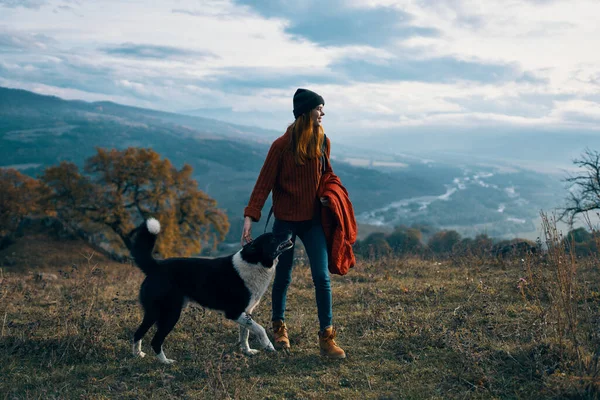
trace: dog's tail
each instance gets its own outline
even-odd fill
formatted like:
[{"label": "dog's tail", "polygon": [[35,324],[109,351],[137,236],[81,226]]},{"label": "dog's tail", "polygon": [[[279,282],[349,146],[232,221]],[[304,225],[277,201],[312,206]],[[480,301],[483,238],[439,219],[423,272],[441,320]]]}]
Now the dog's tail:
[{"label": "dog's tail", "polygon": [[157,261],[153,258],[152,253],[156,240],[156,236],[160,231],[160,222],[154,218],[149,218],[136,229],[135,239],[134,240],[131,249],[131,254],[134,259],[137,266],[147,275],[157,269],[158,265]]}]

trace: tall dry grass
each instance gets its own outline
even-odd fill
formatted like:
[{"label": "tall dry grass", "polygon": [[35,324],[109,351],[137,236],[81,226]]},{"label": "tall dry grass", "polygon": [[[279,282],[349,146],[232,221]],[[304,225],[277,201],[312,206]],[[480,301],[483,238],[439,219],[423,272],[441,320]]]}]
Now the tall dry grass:
[{"label": "tall dry grass", "polygon": [[572,371],[566,383],[579,398],[598,398],[600,383],[598,365],[600,338],[598,334],[600,318],[598,303],[600,293],[598,291],[598,265],[596,257],[580,258],[568,248],[568,243],[563,234],[557,227],[557,217],[541,212],[543,238],[540,242],[541,247],[545,249],[543,253],[522,259],[527,277],[519,282],[519,288],[524,301],[530,303],[537,316],[537,323],[544,327],[537,340],[546,342],[558,350],[558,358],[553,371]]}]

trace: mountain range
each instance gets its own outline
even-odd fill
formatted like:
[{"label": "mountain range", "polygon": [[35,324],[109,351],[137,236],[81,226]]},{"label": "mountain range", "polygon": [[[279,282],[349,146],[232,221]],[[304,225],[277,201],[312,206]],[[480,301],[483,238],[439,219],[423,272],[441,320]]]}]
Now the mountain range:
[{"label": "mountain range", "polygon": [[[213,119],[120,105],[110,102],[88,102],[62,99],[17,89],[0,88],[0,168],[16,168],[34,177],[48,166],[67,159],[81,166],[86,158],[94,154],[97,147],[122,149],[131,146],[152,148],[175,165],[190,164],[201,189],[217,200],[230,218],[231,228],[226,241],[239,242],[243,209],[247,202],[271,142],[283,132],[238,125]],[[558,207],[567,195],[560,177],[525,168],[518,163],[457,155],[441,155],[439,146],[432,146],[432,151],[409,152],[410,148],[405,145],[396,153],[389,138],[374,138],[368,146],[332,143],[332,165],[349,191],[362,232],[369,232],[374,229],[389,230],[398,225],[426,224],[439,228],[453,228],[465,235],[484,233],[496,236],[535,235],[538,210]],[[271,206],[267,202],[264,212]]]}]

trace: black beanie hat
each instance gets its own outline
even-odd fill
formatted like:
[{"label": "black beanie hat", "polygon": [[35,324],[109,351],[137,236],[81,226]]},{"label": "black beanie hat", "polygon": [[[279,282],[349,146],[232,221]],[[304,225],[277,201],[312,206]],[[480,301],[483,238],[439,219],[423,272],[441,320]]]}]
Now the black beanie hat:
[{"label": "black beanie hat", "polygon": [[322,104],[325,104],[323,97],[312,91],[305,89],[299,88],[295,93],[293,99],[293,105],[294,107],[293,112],[296,119],[303,114],[313,109]]}]

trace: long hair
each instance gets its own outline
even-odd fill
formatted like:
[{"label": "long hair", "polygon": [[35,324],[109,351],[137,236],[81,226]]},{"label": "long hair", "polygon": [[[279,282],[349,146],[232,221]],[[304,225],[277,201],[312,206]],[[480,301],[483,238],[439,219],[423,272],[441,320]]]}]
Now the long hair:
[{"label": "long hair", "polygon": [[323,154],[321,150],[324,139],[324,130],[322,126],[319,126],[318,130],[315,131],[314,124],[309,112],[298,117],[293,123],[289,125],[288,130],[291,130],[291,141],[290,145],[295,160],[298,165],[303,165],[307,160],[320,157]]}]

